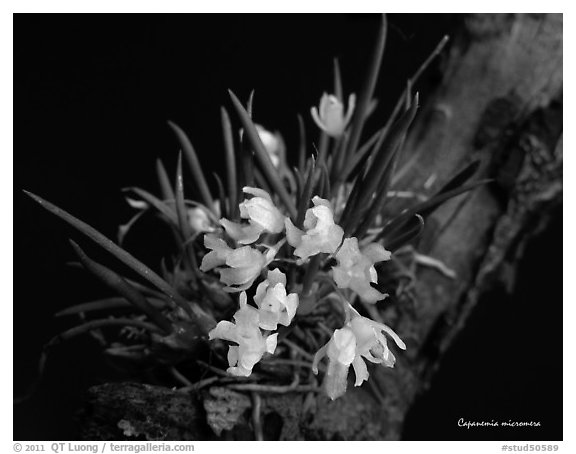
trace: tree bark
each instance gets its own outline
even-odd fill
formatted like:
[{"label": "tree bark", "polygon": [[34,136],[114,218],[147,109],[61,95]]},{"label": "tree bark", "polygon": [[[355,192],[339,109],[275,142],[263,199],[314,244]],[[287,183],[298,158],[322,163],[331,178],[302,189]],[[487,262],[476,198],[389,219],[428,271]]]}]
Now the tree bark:
[{"label": "tree bark", "polygon": [[[441,261],[458,274],[454,280],[429,267],[418,267],[413,290],[413,305],[390,305],[381,314],[407,343],[407,350],[398,355],[395,369],[375,368],[371,370],[370,386],[350,389],[345,396],[333,402],[318,395],[264,396],[263,418],[276,414],[283,420],[277,433],[267,435],[287,439],[399,439],[406,415],[417,397],[429,384],[443,354],[461,329],[480,296],[499,280],[512,285],[517,260],[529,238],[546,226],[552,211],[562,201],[562,14],[475,14],[466,16],[444,62],[443,77],[434,95],[423,93],[424,105],[406,141],[404,159],[399,166],[398,189],[432,193],[468,162],[481,157],[485,175],[495,179],[492,183],[447,203],[430,217],[417,251]],[[380,395],[378,402],[373,393]]]}]

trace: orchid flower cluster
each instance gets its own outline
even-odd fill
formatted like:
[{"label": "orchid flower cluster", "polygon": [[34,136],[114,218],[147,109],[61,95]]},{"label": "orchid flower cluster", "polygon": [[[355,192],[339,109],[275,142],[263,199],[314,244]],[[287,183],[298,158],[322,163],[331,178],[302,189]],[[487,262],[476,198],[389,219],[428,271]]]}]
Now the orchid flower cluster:
[{"label": "orchid flower cluster", "polygon": [[[234,323],[224,320],[209,332],[209,340],[219,339],[233,342],[228,351],[228,374],[247,377],[266,353],[273,354],[276,350],[278,333],[271,334],[280,325],[289,326],[297,313],[299,298],[298,293],[288,293],[286,275],[277,268],[269,268],[281,246],[286,242],[291,246],[296,265],[303,265],[319,254],[328,254],[334,257],[337,264],[332,267],[332,278],[338,289],[350,289],[364,302],[372,304],[387,297],[369,284],[378,282],[374,263],[390,260],[392,254],[378,243],[369,243],[361,250],[356,237],[344,238],[344,229],[334,222],[334,211],[329,200],[316,196],[311,199],[313,206],[306,211],[302,229],[295,226],[290,217],[283,214],[266,191],[252,187],[243,187],[243,193],[253,196],[239,204],[240,218],[247,222],[233,222],[225,218],[220,219],[221,233],[205,233],[204,244],[209,251],[203,258],[200,268],[204,273],[215,269],[226,292],[240,292],[238,311],[234,315]],[[330,360],[325,382],[326,393],[334,400],[345,392],[349,365],[353,365],[356,376],[356,387],[368,378],[368,370],[361,357],[393,368],[394,357],[388,348],[383,332],[388,333],[403,350],[406,346],[390,328],[361,316],[352,309],[356,315],[343,326],[335,331],[329,343],[316,353],[313,368],[314,373],[318,372],[317,363],[326,354]],[[249,305],[246,292],[263,273],[267,276],[257,286],[253,300],[256,307]],[[258,240],[262,237],[277,237],[282,234],[286,236],[270,246]],[[227,240],[236,246],[229,246]]]},{"label": "orchid flower cluster", "polygon": [[[226,357],[228,374],[238,381],[251,376],[256,366],[263,368],[266,355],[278,354],[278,344],[298,340],[300,352],[307,359],[314,358],[308,369],[317,374],[322,360],[328,358],[323,387],[332,400],[345,393],[350,366],[354,369],[356,387],[368,379],[367,362],[390,367],[396,363],[387,336],[402,350],[407,346],[392,329],[380,321],[376,303],[388,297],[381,287],[391,288],[380,280],[387,262],[394,262],[392,253],[415,242],[423,230],[425,217],[445,201],[485,182],[466,183],[479,166],[473,162],[436,191],[409,207],[390,202],[395,172],[406,136],[418,108],[418,97],[409,91],[425,66],[421,67],[399,98],[390,118],[370,138],[365,135],[366,120],[374,114],[377,100],[373,97],[386,37],[386,20],[383,15],[366,82],[357,96],[350,93],[346,107],[339,67],[335,61],[333,94],[323,93],[318,107],[310,108],[310,118],[318,128],[317,141],[307,136],[304,119],[300,118],[300,145],[297,153],[289,153],[281,135],[253,122],[251,95],[246,106],[230,91],[231,104],[242,127],[235,132],[226,107],[221,108],[226,177],[224,183],[217,174],[218,198],[209,185],[191,141],[180,127],[169,121],[180,148],[173,182],[160,158],[156,164],[160,198],[140,188],[130,188],[129,204],[139,212],[119,229],[118,244],[64,210],[35,195],[28,194],[42,206],[77,229],[137,274],[146,284],[128,278],[91,259],[74,241],[72,245],[83,267],[120,295],[119,300],[100,300],[74,306],[60,314],[81,315],[81,324],[55,338],[54,342],[105,327],[129,326],[136,334],[126,342],[110,343],[107,354],[136,361],[173,365],[202,354],[198,345],[208,338],[211,351],[220,352],[223,341],[230,342]],[[145,213],[152,213],[168,226],[177,251],[163,261],[160,275],[123,249],[123,239]],[[132,306],[135,317],[85,319],[85,313]],[[186,200],[182,163],[187,162],[197,199]],[[441,41],[431,57],[439,53],[446,40]],[[369,314],[378,322],[360,314]]]}]

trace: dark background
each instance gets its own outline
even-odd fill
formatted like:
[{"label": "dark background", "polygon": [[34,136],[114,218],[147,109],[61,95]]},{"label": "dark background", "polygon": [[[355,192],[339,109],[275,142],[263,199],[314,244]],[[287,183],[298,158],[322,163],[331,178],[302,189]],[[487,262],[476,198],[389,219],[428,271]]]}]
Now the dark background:
[{"label": "dark background", "polygon": [[[166,124],[167,118],[179,123],[190,136],[208,171],[221,171],[223,151],[219,122],[219,105],[228,105],[226,88],[231,88],[243,101],[255,87],[255,120],[268,128],[281,130],[290,150],[294,150],[297,130],[296,113],[304,114],[309,131],[314,131],[308,111],[331,86],[332,58],[340,58],[346,94],[358,88],[377,29],[378,15],[16,15],[14,44],[14,228],[15,234],[14,277],[14,396],[24,393],[33,381],[40,348],[52,335],[70,326],[69,321],[52,318],[54,312],[72,304],[107,295],[106,290],[83,273],[64,266],[74,257],[66,239],[70,235],[89,247],[86,241],[22,194],[21,189],[29,190],[61,206],[112,238],[118,225],[131,215],[121,196],[121,187],[137,185],[156,192],[154,160],[160,156],[172,173],[178,147]],[[557,440],[562,438],[562,371],[561,212],[554,224],[530,245],[522,262],[516,290],[512,296],[499,289],[486,296],[474,312],[467,327],[446,356],[430,390],[419,401],[407,421],[405,439],[447,439]],[[55,350],[48,363],[46,375],[35,398],[14,408],[14,439],[73,439],[78,435],[73,416],[84,390],[93,383],[125,378],[104,364],[97,345],[85,336]],[[452,33],[462,16],[438,15],[390,15],[388,45],[377,90],[380,101],[379,115],[386,116],[404,83],[445,33]],[[143,261],[156,268],[163,250],[162,235],[145,236],[146,221],[128,245]],[[541,421],[541,428],[518,429],[458,428],[457,419]],[[440,75],[435,64],[418,88],[423,102]]]}]

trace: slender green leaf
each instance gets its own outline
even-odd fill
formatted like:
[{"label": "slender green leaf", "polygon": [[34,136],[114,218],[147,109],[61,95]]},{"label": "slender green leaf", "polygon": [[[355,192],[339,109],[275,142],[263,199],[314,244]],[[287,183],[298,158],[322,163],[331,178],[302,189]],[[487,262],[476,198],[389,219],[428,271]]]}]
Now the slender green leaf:
[{"label": "slender green leaf", "polygon": [[181,128],[173,122],[168,121],[168,124],[175,134],[184,153],[194,179],[194,181],[206,206],[211,210],[213,210],[213,199],[211,194],[199,160],[190,140]]},{"label": "slender green leaf", "polygon": [[190,224],[185,202],[183,183],[182,160],[181,151],[178,156],[176,179],[176,209],[178,221],[181,233],[183,237],[183,241],[181,245],[181,250],[183,261],[187,269],[192,272],[192,277],[197,277],[199,273],[191,243],[194,233]]},{"label": "slender green leaf", "polygon": [[[55,317],[59,317],[72,315],[76,315],[82,313],[98,311],[103,310],[120,309],[134,307],[124,297],[110,297],[78,304],[64,309],[54,314]],[[152,306],[158,309],[163,308],[165,305],[164,301],[157,299],[148,297],[147,300]]]},{"label": "slender green leaf", "polygon": [[118,243],[121,247],[123,243],[126,236],[132,228],[137,221],[141,218],[145,211],[140,211],[135,215],[127,222],[123,224],[119,225],[118,229],[117,238]]},{"label": "slender green leaf", "polygon": [[299,143],[298,164],[298,168],[300,172],[304,172],[306,163],[306,133],[304,121],[301,115],[298,114],[299,138]]},{"label": "slender green leaf", "polygon": [[350,164],[342,168],[342,174],[341,179],[344,181],[348,179],[354,179],[361,171],[366,169],[366,161],[372,154],[384,131],[381,129],[368,139],[365,143],[352,158]]},{"label": "slender green leaf", "polygon": [[391,162],[401,143],[403,142],[407,132],[416,114],[418,107],[418,93],[415,98],[410,110],[407,110],[396,126],[387,137],[380,137],[378,142],[375,147],[376,151],[372,162],[367,170],[365,178],[363,178],[361,190],[361,200],[371,196],[378,185],[383,175]]},{"label": "slender green leaf", "polygon": [[77,326],[66,331],[54,337],[46,344],[45,349],[56,346],[62,342],[67,341],[79,335],[98,329],[109,327],[120,327],[131,326],[146,330],[152,333],[163,335],[163,331],[155,325],[135,319],[129,318],[111,318],[107,319],[93,320]]},{"label": "slender green leaf", "polygon": [[329,136],[325,132],[321,130],[320,133],[320,140],[318,148],[317,157],[317,161],[319,164],[323,162],[325,162],[330,140]]},{"label": "slender green leaf", "polygon": [[254,168],[254,175],[256,183],[257,186],[271,194],[273,192],[263,175],[261,171],[257,168]]},{"label": "slender green leaf", "polygon": [[407,92],[410,87],[414,86],[421,75],[428,67],[435,57],[439,55],[449,40],[449,38],[446,34],[428,57],[409,80],[409,83],[399,98],[394,108],[392,113],[388,119],[386,124],[383,129],[388,131],[397,118],[406,102]]},{"label": "slender green leaf", "polygon": [[440,193],[430,198],[430,199],[404,211],[388,223],[383,229],[378,238],[389,237],[404,227],[407,222],[416,214],[421,215],[424,219],[443,203],[448,200],[482,185],[487,184],[493,180],[488,179],[483,179],[446,192]]},{"label": "slender green leaf", "polygon": [[448,181],[438,192],[442,193],[450,191],[459,187],[466,183],[471,177],[475,175],[479,168],[482,160],[475,160],[469,164]]},{"label": "slender green leaf", "polygon": [[181,231],[185,242],[191,237],[193,233],[188,217],[187,208],[186,210],[183,183],[182,160],[181,151],[178,156],[176,178],[176,210],[178,222]]},{"label": "slender green leaf", "polygon": [[213,173],[213,176],[216,182],[218,190],[219,205],[221,216],[230,219],[230,214],[229,201],[226,194],[222,181],[217,173]]},{"label": "slender green leaf", "polygon": [[134,187],[124,188],[124,191],[130,191],[137,195],[142,199],[166,217],[174,226],[178,227],[178,221],[173,209],[171,207],[148,192],[140,188]]},{"label": "slender green leaf", "polygon": [[129,301],[135,307],[144,313],[160,328],[168,335],[172,330],[172,324],[164,315],[152,306],[140,292],[133,287],[120,276],[111,270],[89,258],[85,253],[74,241],[69,240],[84,267],[99,280]]},{"label": "slender green leaf", "polygon": [[337,58],[334,58],[333,62],[334,72],[334,93],[336,97],[340,100],[340,102],[344,103],[344,99],[342,81],[340,68],[339,63]]},{"label": "slender green leaf", "polygon": [[402,232],[398,232],[394,235],[388,238],[388,237],[382,239],[382,243],[385,248],[393,252],[412,241],[421,235],[424,227],[424,220],[421,215],[415,214],[406,224],[402,230]]},{"label": "slender green leaf", "polygon": [[247,103],[247,113],[251,121],[253,118],[253,106],[255,91],[256,90],[252,89],[249,96]]},{"label": "slender green leaf", "polygon": [[79,304],[69,307],[58,312],[53,316],[57,317],[75,315],[80,313],[111,309],[133,307],[124,297],[111,297]]},{"label": "slender green leaf", "polygon": [[234,147],[233,132],[229,116],[225,108],[221,106],[221,119],[224,142],[226,163],[227,175],[228,199],[231,206],[229,208],[231,218],[235,220],[238,210],[237,206],[240,201],[238,198],[239,191],[236,170],[236,159]]},{"label": "slender green leaf", "polygon": [[316,171],[315,160],[313,156],[309,161],[306,176],[306,181],[301,194],[298,206],[298,213],[295,222],[296,226],[301,229],[303,228],[303,222],[305,217],[305,213],[309,206],[312,195],[314,184],[314,178]]},{"label": "slender green leaf", "polygon": [[377,39],[372,55],[371,61],[367,75],[357,103],[356,110],[354,115],[347,155],[350,156],[355,153],[363,130],[368,111],[377,81],[386,42],[387,28],[387,23],[386,16],[382,14],[382,17]]},{"label": "slender green leaf", "polygon": [[334,153],[330,171],[330,180],[334,190],[337,183],[345,180],[345,175],[346,173],[343,168],[349,166],[346,162],[346,149],[349,139],[349,135],[346,131],[342,136],[335,140]]},{"label": "slender green leaf", "polygon": [[233,105],[241,121],[244,131],[252,146],[256,157],[265,177],[274,190],[278,195],[289,212],[291,216],[296,216],[296,209],[292,200],[284,185],[265,148],[253,123],[248,114],[238,99],[233,92],[229,90]]},{"label": "slender green leaf", "polygon": [[388,199],[387,195],[389,184],[390,176],[393,170],[393,166],[391,163],[388,167],[377,189],[376,195],[369,209],[363,213],[364,217],[359,218],[356,223],[352,222],[347,225],[350,232],[358,223],[359,225],[354,234],[355,237],[362,238],[371,226],[378,216],[383,210]]},{"label": "slender green leaf", "polygon": [[[141,292],[154,300],[161,301],[164,306],[167,302],[162,298],[165,298],[165,293],[155,290],[140,283],[136,281],[123,276],[124,279]],[[65,265],[79,270],[84,270],[84,269],[81,263],[77,261],[68,261]]]},{"label": "slender green leaf", "polygon": [[157,175],[163,200],[167,200],[170,201],[175,199],[174,192],[167,173],[165,168],[161,160],[157,158],[156,163],[156,167]]},{"label": "slender green leaf", "polygon": [[400,145],[403,141],[407,131],[415,116],[418,106],[418,93],[410,110],[405,113],[392,130],[385,138],[380,137],[371,154],[372,159],[367,160],[363,170],[356,180],[342,216],[346,226],[342,226],[349,234],[353,223],[362,218],[363,214],[368,207],[363,204],[352,203],[351,200],[366,201],[372,200],[374,194]]},{"label": "slender green leaf", "polygon": [[65,221],[95,242],[130,268],[164,293],[174,302],[184,309],[191,318],[198,321],[201,328],[207,333],[215,324],[213,318],[196,306],[192,306],[185,300],[181,296],[176,293],[174,289],[155,272],[134,257],[128,252],[118,246],[105,236],[89,225],[73,216],[64,210],[34,194],[27,191],[23,191],[48,211]]},{"label": "slender green leaf", "polygon": [[319,166],[321,178],[321,183],[319,186],[319,193],[322,194],[322,198],[330,198],[331,188],[330,183],[330,179],[328,169],[326,163],[319,163]]}]

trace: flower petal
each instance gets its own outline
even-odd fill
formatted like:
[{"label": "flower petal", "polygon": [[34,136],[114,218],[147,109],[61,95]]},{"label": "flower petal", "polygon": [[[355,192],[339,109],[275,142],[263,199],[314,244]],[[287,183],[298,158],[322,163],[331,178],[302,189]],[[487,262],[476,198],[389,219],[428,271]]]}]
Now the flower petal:
[{"label": "flower petal", "polygon": [[275,351],[277,344],[278,333],[276,333],[271,335],[266,338],[266,352],[273,354]]},{"label": "flower petal", "polygon": [[364,361],[361,356],[356,356],[352,364],[354,371],[356,379],[355,386],[360,386],[364,381],[368,380],[369,376],[368,370],[366,365]]},{"label": "flower petal", "polygon": [[228,321],[219,321],[216,327],[209,332],[209,340],[219,339],[232,341],[236,343],[237,334],[237,330],[236,325]]},{"label": "flower petal", "polygon": [[349,365],[345,365],[335,361],[331,361],[329,365],[327,373],[324,380],[324,386],[326,393],[331,400],[333,400],[345,394],[347,386],[347,380]]},{"label": "flower petal", "polygon": [[239,356],[239,347],[237,346],[230,346],[229,349],[227,356],[227,359],[230,367],[233,367],[237,365]]},{"label": "flower petal", "polygon": [[254,187],[246,186],[244,187],[243,188],[243,192],[249,194],[253,195],[253,196],[262,198],[272,202],[271,196],[270,196],[268,192],[262,189]]},{"label": "flower petal", "polygon": [[251,244],[258,240],[263,230],[260,226],[251,224],[245,225],[233,222],[225,218],[221,218],[219,222],[224,228],[226,232],[230,237],[236,241],[241,244]]},{"label": "flower petal", "polygon": [[305,233],[294,225],[291,220],[287,217],[285,220],[286,236],[287,241],[289,245],[296,248],[300,245],[302,241],[302,237],[303,237]]},{"label": "flower petal", "polygon": [[327,355],[327,351],[329,343],[328,343],[323,346],[315,353],[312,364],[312,370],[314,374],[318,374],[318,365],[321,359],[325,357]]}]

